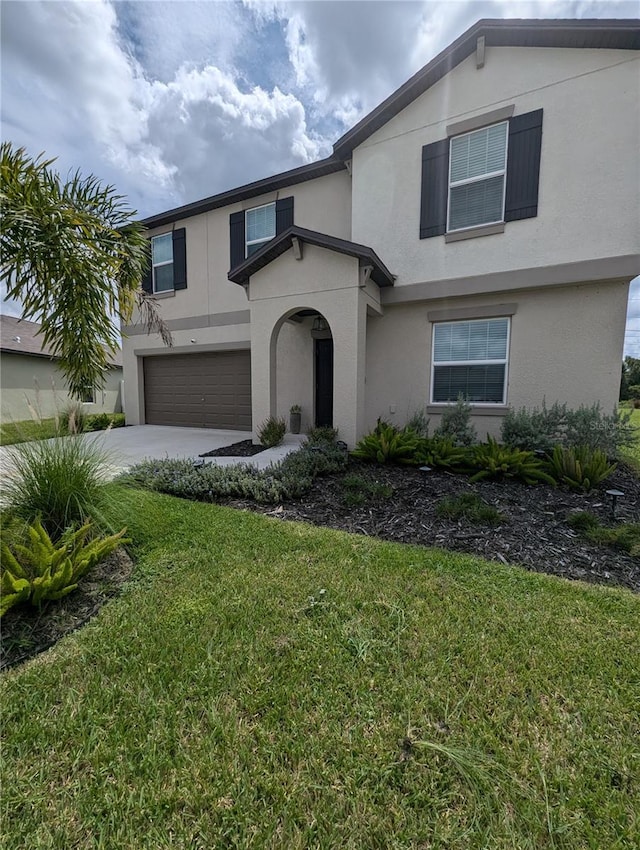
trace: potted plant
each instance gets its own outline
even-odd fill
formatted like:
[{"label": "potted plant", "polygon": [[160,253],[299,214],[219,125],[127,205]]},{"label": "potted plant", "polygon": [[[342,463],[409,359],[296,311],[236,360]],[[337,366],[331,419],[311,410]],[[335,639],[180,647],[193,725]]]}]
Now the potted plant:
[{"label": "potted plant", "polygon": [[301,427],[301,409],[300,405],[295,404],[290,407],[290,432],[293,434],[299,434]]}]

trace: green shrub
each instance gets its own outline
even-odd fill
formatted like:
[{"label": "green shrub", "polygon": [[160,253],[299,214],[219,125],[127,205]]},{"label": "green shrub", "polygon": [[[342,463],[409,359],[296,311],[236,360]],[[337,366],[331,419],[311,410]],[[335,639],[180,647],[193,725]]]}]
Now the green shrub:
[{"label": "green shrub", "polygon": [[548,409],[544,400],[541,409],[535,408],[529,410],[523,407],[517,411],[511,409],[503,419],[501,427],[501,436],[503,444],[509,447],[527,451],[541,450],[550,453],[555,445],[562,440],[566,424],[567,407],[556,402]]},{"label": "green shrub", "polygon": [[284,418],[270,417],[261,425],[258,431],[258,437],[260,444],[268,448],[277,446],[281,444],[286,432],[286,426]]},{"label": "green shrub", "polygon": [[126,418],[124,413],[116,413],[114,414],[110,414],[111,426],[113,428],[117,428],[124,427],[126,423]]},{"label": "green shrub", "polygon": [[566,424],[566,430],[563,442],[566,446],[575,448],[584,447],[594,450],[599,450],[610,458],[619,458],[621,448],[634,445],[636,440],[636,430],[630,421],[632,415],[632,411],[622,411],[616,408],[611,414],[607,414],[602,411],[598,402],[590,407],[582,406],[575,410],[567,411]]},{"label": "green shrub", "polygon": [[640,523],[621,523],[613,527],[603,526],[595,516],[586,512],[579,512],[568,515],[567,521],[570,526],[581,533],[586,539],[597,545],[609,546],[628,553],[636,557],[640,556]]},{"label": "green shrub", "polygon": [[547,466],[548,470],[558,482],[567,485],[572,489],[587,492],[609,476],[616,469],[616,464],[609,464],[606,454],[598,449],[593,449],[587,446],[579,446],[575,448],[565,448],[559,445],[555,447]]},{"label": "green shrub", "polygon": [[427,416],[424,408],[415,412],[408,421],[405,428],[414,432],[420,437],[427,438],[429,434],[429,426],[430,420]]},{"label": "green shrub", "polygon": [[343,500],[346,505],[354,507],[361,506],[370,502],[376,502],[388,499],[393,495],[393,487],[376,481],[370,481],[357,474],[353,473],[345,476],[342,481],[343,493]]},{"label": "green shrub", "polygon": [[86,430],[87,422],[87,415],[82,404],[78,402],[74,402],[67,405],[62,411],[60,415],[60,433],[70,435],[79,434]]},{"label": "green shrub", "polygon": [[528,484],[534,484],[542,482],[555,485],[555,480],[546,472],[542,461],[536,459],[532,452],[524,451],[501,445],[495,440],[489,436],[487,442],[474,447],[470,453],[470,462],[473,468],[480,470],[471,477],[470,481],[474,482],[487,478],[511,477],[521,480]]},{"label": "green shrub", "polygon": [[7,502],[14,514],[30,524],[39,517],[47,533],[56,540],[66,528],[83,524],[88,518],[97,519],[104,500],[105,465],[109,459],[109,455],[101,449],[95,440],[73,439],[59,437],[51,440],[20,443],[8,449],[9,461],[15,472],[8,476],[4,494]]},{"label": "green shrub", "polygon": [[408,429],[400,431],[394,426],[379,419],[376,427],[372,433],[362,438],[352,452],[352,456],[362,460],[380,463],[394,462],[405,463],[411,463],[421,440],[416,433]]},{"label": "green shrub", "polygon": [[477,524],[496,525],[504,521],[503,515],[493,506],[487,504],[475,493],[463,493],[456,497],[446,497],[440,500],[436,507],[436,514],[441,517],[454,520],[464,519]]},{"label": "green shrub", "polygon": [[414,463],[443,469],[451,471],[466,471],[469,465],[468,461],[469,449],[462,446],[455,446],[451,438],[434,436],[433,438],[421,440],[414,457]]},{"label": "green shrub", "polygon": [[2,574],[0,578],[0,616],[19,602],[28,602],[39,607],[47,600],[58,600],[77,588],[79,580],[96,564],[114,551],[124,540],[125,529],[112,536],[89,538],[93,526],[88,522],[75,531],[67,530],[55,545],[40,522],[36,521],[27,527],[27,538],[24,543],[8,543],[3,539],[0,543],[2,555]]},{"label": "green shrub", "polygon": [[111,424],[111,417],[106,413],[100,413],[98,414],[93,414],[86,417],[86,421],[85,430],[90,431],[97,431],[106,430]]},{"label": "green shrub", "polygon": [[304,445],[312,446],[327,443],[331,444],[336,442],[338,434],[338,429],[328,426],[316,426],[308,431],[306,440]]},{"label": "green shrub", "polygon": [[451,439],[455,446],[469,446],[477,441],[476,431],[470,420],[472,410],[471,405],[460,395],[456,403],[444,409],[441,418],[440,424],[435,431],[433,435]]},{"label": "green shrub", "polygon": [[150,489],[193,500],[212,502],[232,498],[250,499],[262,503],[274,503],[287,499],[300,498],[311,486],[315,478],[343,470],[349,461],[346,452],[335,445],[326,444],[322,446],[303,448],[286,456],[282,461],[262,471],[249,464],[237,464],[225,467],[210,464],[196,468],[191,460],[150,460],[134,466],[124,478]]}]

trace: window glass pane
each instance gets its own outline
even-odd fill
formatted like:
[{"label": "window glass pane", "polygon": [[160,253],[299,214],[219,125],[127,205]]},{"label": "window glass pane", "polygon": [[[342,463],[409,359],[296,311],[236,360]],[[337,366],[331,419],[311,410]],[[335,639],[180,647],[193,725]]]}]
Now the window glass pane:
[{"label": "window glass pane", "polygon": [[246,254],[247,252],[247,257],[258,251],[268,240],[264,240],[266,241],[257,242],[247,245]]},{"label": "window glass pane", "polygon": [[507,124],[503,123],[479,130],[451,140],[450,152],[451,162],[451,183],[504,169],[507,132]]},{"label": "window glass pane", "polygon": [[494,365],[485,365],[435,366],[434,373],[433,402],[455,402],[461,394],[471,403],[503,403],[505,364]]},{"label": "window glass pane", "polygon": [[172,240],[172,234],[167,234],[152,238],[152,247],[153,263],[154,265],[159,263],[170,262],[173,260]]},{"label": "window glass pane", "polygon": [[265,239],[272,239],[275,235],[276,222],[275,211],[275,204],[271,204],[266,206],[246,211],[246,241],[251,242],[255,240]]},{"label": "window glass pane", "polygon": [[506,359],[507,349],[508,319],[504,318],[485,320],[477,320],[466,322],[454,322],[435,325],[434,356],[434,362]]},{"label": "window glass pane", "polygon": [[173,290],[174,286],[173,281],[173,263],[154,267],[154,292],[160,292]]},{"label": "window glass pane", "polygon": [[451,231],[466,227],[470,227],[486,223],[502,221],[503,217],[503,191],[504,175],[473,183],[451,188],[450,193],[449,230]]}]

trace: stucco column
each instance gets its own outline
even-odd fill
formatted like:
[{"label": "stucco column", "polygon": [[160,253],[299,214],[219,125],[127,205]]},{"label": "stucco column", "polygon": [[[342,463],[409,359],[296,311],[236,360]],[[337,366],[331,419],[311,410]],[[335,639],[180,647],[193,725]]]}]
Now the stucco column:
[{"label": "stucco column", "polygon": [[257,441],[257,431],[268,417],[278,415],[275,408],[276,400],[276,354],[275,350],[276,340],[272,340],[272,334],[274,318],[264,303],[251,304],[251,366],[252,418],[253,434]]},{"label": "stucco column", "polygon": [[359,288],[355,287],[348,291],[348,310],[343,314],[344,324],[340,332],[334,332],[334,424],[339,430],[339,437],[353,448],[363,432],[365,415],[365,382],[367,305],[365,295]]}]

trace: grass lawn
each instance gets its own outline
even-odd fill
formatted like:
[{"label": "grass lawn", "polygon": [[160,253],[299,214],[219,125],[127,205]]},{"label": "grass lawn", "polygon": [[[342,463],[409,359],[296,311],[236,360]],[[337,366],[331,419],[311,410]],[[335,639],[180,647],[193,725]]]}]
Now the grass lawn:
[{"label": "grass lawn", "polygon": [[447,552],[408,547],[112,485],[114,524],[128,524],[138,562],[136,579],[86,627],[22,668],[5,674],[0,683],[3,735],[3,847],[10,848],[303,848],[551,848],[636,849],[640,844],[640,681],[638,668],[640,600],[631,593],[575,584]]},{"label": "grass lawn", "polygon": [[636,433],[636,440],[635,445],[623,450],[623,455],[627,460],[636,470],[640,471],[640,409],[633,409],[630,423],[638,429],[639,429]]},{"label": "grass lawn", "polygon": [[0,424],[0,445],[10,445],[35,440],[48,439],[56,436],[58,432],[55,418],[36,421],[29,420]]}]

